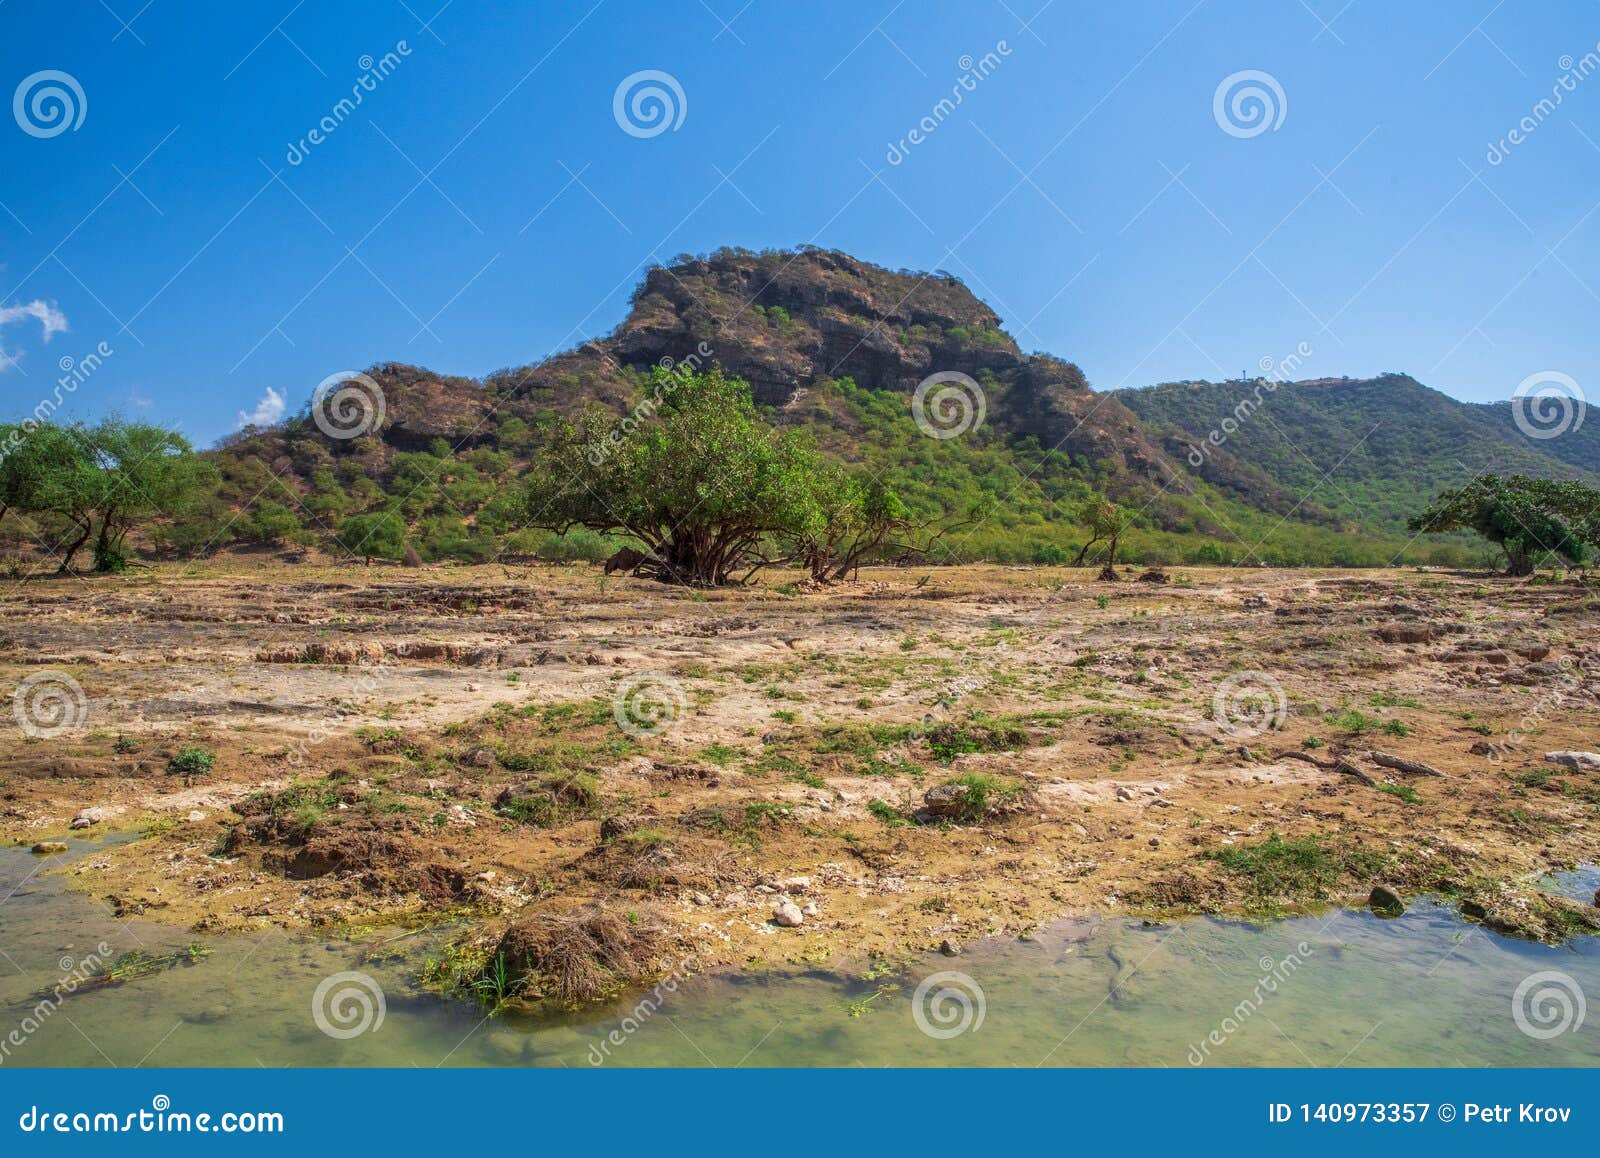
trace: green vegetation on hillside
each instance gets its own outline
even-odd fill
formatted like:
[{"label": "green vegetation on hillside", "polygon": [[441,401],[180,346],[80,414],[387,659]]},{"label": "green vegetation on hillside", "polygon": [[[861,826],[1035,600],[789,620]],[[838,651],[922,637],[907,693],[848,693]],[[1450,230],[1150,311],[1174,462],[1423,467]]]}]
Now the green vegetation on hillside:
[{"label": "green vegetation on hillside", "polygon": [[1371,380],[1332,379],[1302,382],[1186,382],[1118,392],[1117,398],[1147,422],[1174,435],[1186,452],[1206,460],[1199,473],[1208,475],[1242,463],[1242,474],[1268,477],[1354,525],[1399,536],[1428,494],[1463,484],[1485,469],[1548,477],[1573,477],[1581,455],[1565,453],[1591,437],[1579,429],[1557,438],[1536,441],[1523,436],[1498,408],[1461,403],[1402,374],[1387,374]]},{"label": "green vegetation on hillside", "polygon": [[[372,428],[333,431],[309,408],[270,429],[248,428],[198,456],[178,439],[146,462],[132,440],[168,435],[136,424],[62,427],[0,427],[0,545],[53,566],[92,543],[96,566],[116,570],[130,550],[185,560],[218,550],[324,551],[337,558],[476,563],[496,559],[592,560],[680,535],[658,517],[653,529],[596,509],[530,520],[529,471],[546,491],[575,484],[579,459],[563,479],[546,470],[580,423],[624,433],[622,458],[670,487],[685,484],[697,452],[660,454],[664,414],[653,402],[661,368],[750,384],[749,396],[728,417],[808,455],[799,494],[777,475],[717,481],[715,457],[699,456],[707,494],[761,495],[759,525],[742,532],[757,555],[834,578],[865,562],[1106,564],[1113,542],[1098,514],[1116,512],[1119,563],[1270,565],[1490,564],[1496,555],[1458,521],[1409,530],[1430,496],[1492,469],[1600,486],[1600,425],[1574,422],[1559,438],[1527,436],[1506,407],[1465,405],[1396,373],[1368,381],[1180,383],[1097,395],[1077,366],[1044,354],[1024,355],[991,310],[951,276],[882,269],[833,250],[721,251],[648,271],[615,333],[532,365],[498,371],[480,381],[384,362],[355,377],[381,392]],[[939,373],[965,378],[984,419],[934,437],[913,416],[913,390]]]}]

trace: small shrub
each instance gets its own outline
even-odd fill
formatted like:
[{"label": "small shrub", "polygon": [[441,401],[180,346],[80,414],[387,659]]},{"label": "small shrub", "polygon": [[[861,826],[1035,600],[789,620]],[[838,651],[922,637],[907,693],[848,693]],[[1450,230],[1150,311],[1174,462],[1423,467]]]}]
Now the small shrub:
[{"label": "small shrub", "polygon": [[960,754],[978,752],[1016,751],[1026,746],[1029,738],[1025,729],[1013,725],[970,723],[966,724],[941,724],[929,731],[928,742],[932,753],[944,763],[950,763]]},{"label": "small shrub", "polygon": [[571,819],[589,814],[599,802],[599,783],[593,775],[587,773],[548,774],[533,783],[506,788],[496,799],[494,811],[507,819],[541,828],[557,827]]},{"label": "small shrub", "polygon": [[959,823],[972,825],[980,823],[991,813],[1010,805],[1022,795],[1021,786],[984,773],[969,773],[945,783],[965,789],[959,801],[950,811],[950,818]]},{"label": "small shrub", "polygon": [[636,850],[644,851],[663,847],[671,843],[672,839],[669,833],[659,828],[646,827],[638,829],[624,835],[621,839],[624,844]]},{"label": "small shrub", "polygon": [[903,825],[907,823],[899,810],[887,802],[880,799],[874,799],[868,802],[867,808],[870,814],[891,827]]},{"label": "small shrub", "polygon": [[199,747],[188,747],[180,750],[169,760],[168,771],[175,774],[192,775],[208,774],[214,769],[215,757],[210,751]]}]

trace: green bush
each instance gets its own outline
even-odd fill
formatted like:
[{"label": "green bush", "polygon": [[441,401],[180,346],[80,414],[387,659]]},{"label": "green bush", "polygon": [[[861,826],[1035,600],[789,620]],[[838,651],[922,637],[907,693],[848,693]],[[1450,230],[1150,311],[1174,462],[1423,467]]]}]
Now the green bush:
[{"label": "green bush", "polygon": [[175,774],[192,775],[208,774],[214,769],[215,757],[208,749],[197,747],[186,747],[178,751],[169,761],[168,771]]}]

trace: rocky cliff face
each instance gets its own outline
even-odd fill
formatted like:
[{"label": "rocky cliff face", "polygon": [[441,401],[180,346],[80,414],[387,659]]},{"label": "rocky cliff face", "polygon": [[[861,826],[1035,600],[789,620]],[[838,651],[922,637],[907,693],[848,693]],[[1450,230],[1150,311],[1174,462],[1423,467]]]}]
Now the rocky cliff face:
[{"label": "rocky cliff face", "polygon": [[652,270],[636,294],[633,312],[608,342],[624,363],[639,364],[685,355],[704,340],[727,372],[750,381],[761,401],[778,406],[788,401],[794,391],[818,380],[849,377],[868,389],[910,391],[926,376],[940,370],[999,373],[1022,366],[1026,359],[1000,327],[999,318],[956,280],[940,275],[895,273],[829,250],[758,255],[735,252]]}]

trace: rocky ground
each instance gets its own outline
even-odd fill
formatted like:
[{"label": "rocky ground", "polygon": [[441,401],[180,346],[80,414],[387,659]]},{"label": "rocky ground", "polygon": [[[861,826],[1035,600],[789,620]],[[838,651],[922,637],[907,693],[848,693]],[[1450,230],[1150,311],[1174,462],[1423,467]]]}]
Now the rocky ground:
[{"label": "rocky ground", "polygon": [[1600,749],[1600,595],[1591,587],[1439,572],[1177,570],[1164,581],[1107,583],[1068,567],[865,570],[859,583],[812,591],[780,574],[751,589],[699,593],[572,568],[343,569],[220,563],[109,579],[12,582],[0,589],[0,686],[17,688],[15,713],[0,721],[0,837],[33,845],[77,826],[145,833],[63,871],[118,910],[208,930],[463,919],[461,949],[441,983],[477,977],[496,956],[530,975],[526,995],[580,996],[677,967],[861,961],[1020,933],[1066,912],[1280,912],[1307,904],[1365,902],[1374,887],[1458,896],[1464,912],[1500,930],[1556,941],[1600,920],[1600,912],[1537,892],[1541,873],[1600,859],[1600,764],[1572,754]]}]

